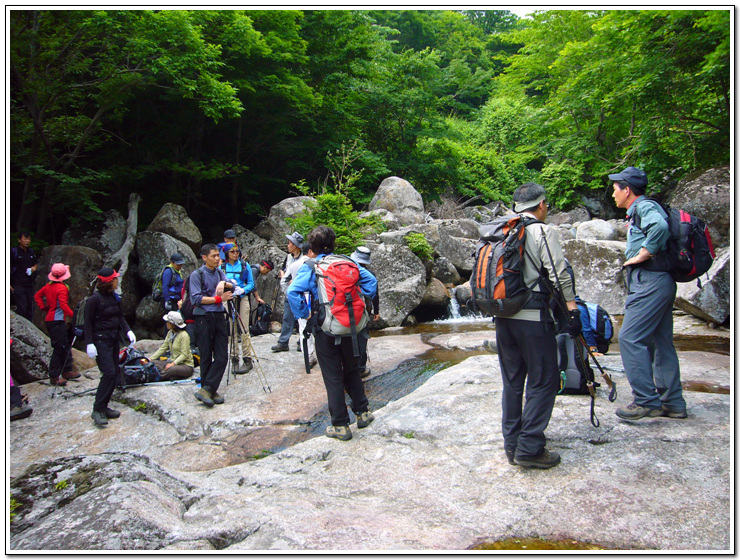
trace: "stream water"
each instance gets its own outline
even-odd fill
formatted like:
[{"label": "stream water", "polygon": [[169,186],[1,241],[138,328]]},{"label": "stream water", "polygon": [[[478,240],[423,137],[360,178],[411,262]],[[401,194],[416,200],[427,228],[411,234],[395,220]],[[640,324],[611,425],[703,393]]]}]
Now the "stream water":
[{"label": "stream water", "polygon": [[[489,317],[461,317],[456,306],[452,304],[449,318],[397,329],[371,331],[370,352],[372,357],[372,339],[389,336],[420,334],[423,342],[430,344],[430,349],[420,355],[404,361],[391,370],[366,380],[365,389],[371,410],[376,410],[412,392],[439,371],[453,366],[474,355],[487,353],[485,350],[475,350],[451,349],[434,345],[430,340],[439,335],[487,331],[491,333],[491,338],[495,338],[495,328]],[[673,340],[678,351],[700,350],[726,355],[730,354],[730,339],[719,337],[692,337],[677,335]],[[328,408],[324,409],[314,417],[305,428],[292,433],[279,445],[266,451],[273,453],[305,440],[322,435],[330,422]],[[685,390],[709,392],[723,392],[699,384],[685,385]],[[609,354],[619,354],[618,344],[614,343],[610,347]],[[621,315],[613,318],[617,327],[621,322]]]}]

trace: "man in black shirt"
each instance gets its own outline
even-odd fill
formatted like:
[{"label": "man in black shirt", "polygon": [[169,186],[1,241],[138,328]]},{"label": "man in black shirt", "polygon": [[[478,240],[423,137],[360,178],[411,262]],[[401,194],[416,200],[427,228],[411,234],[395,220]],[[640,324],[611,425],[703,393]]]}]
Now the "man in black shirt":
[{"label": "man in black shirt", "polygon": [[34,276],[38,268],[38,258],[30,247],[31,237],[28,232],[20,232],[18,239],[18,247],[11,248],[10,263],[10,288],[15,297],[17,313],[31,321],[33,316],[34,302]]}]

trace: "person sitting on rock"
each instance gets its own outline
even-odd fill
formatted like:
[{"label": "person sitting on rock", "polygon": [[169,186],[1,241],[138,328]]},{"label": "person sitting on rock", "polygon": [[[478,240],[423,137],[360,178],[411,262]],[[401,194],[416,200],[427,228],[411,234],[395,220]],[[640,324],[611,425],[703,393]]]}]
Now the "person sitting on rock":
[{"label": "person sitting on rock", "polygon": [[48,369],[51,384],[62,386],[66,384],[66,380],[79,378],[80,374],[74,371],[71,355],[71,348],[68,337],[68,330],[65,320],[73,316],[73,312],[69,305],[69,287],[63,282],[71,277],[69,266],[61,263],[52,264],[51,270],[48,275],[49,283],[45,285],[33,296],[37,305],[45,315],[45,322],[53,350]]},{"label": "person sitting on rock", "polygon": [[[194,371],[194,360],[191,351],[191,344],[190,337],[185,329],[186,324],[179,312],[170,310],[163,318],[166,323],[168,331],[161,346],[150,358],[160,372],[162,381],[177,379],[185,379],[191,377]],[[160,360],[168,351],[171,356],[166,360]]]}]

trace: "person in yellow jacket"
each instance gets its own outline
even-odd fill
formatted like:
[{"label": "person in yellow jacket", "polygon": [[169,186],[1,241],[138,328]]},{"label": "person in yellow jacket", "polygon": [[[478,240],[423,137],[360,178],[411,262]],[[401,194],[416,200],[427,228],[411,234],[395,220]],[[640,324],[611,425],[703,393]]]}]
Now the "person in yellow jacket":
[{"label": "person in yellow jacket", "polygon": [[[186,324],[180,313],[176,311],[170,311],[162,318],[166,323],[168,330],[162,345],[150,358],[161,373],[161,380],[184,379],[190,377],[194,370],[194,360],[192,355],[190,337],[185,329]],[[170,357],[167,361],[158,359],[170,351]]]}]

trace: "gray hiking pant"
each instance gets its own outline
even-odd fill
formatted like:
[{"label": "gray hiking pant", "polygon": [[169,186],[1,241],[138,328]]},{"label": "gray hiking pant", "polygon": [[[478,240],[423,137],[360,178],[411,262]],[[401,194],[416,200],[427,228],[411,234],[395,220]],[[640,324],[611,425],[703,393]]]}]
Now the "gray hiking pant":
[{"label": "gray hiking pant", "polygon": [[656,408],[664,404],[673,411],[686,411],[686,404],[682,395],[679,362],[673,342],[673,321],[672,310],[676,292],[676,283],[668,272],[650,271],[632,267],[628,274],[628,296],[626,300],[624,319],[618,338],[621,356],[626,376],[631,386],[635,403],[645,407]]}]

